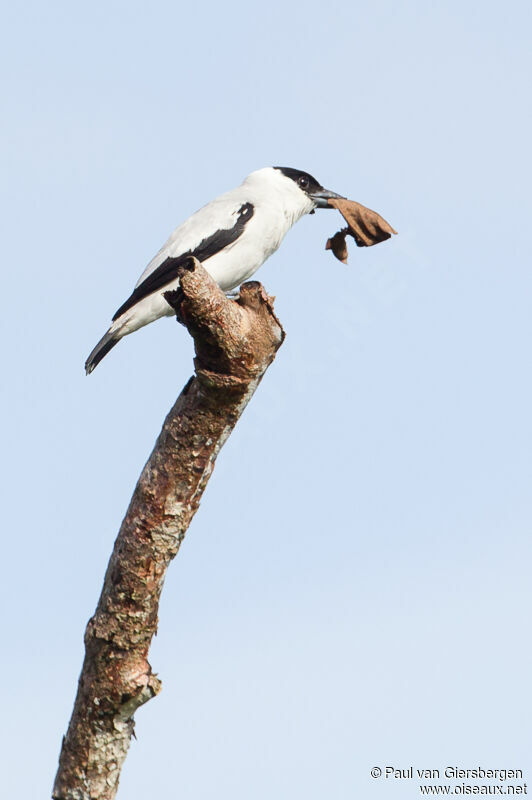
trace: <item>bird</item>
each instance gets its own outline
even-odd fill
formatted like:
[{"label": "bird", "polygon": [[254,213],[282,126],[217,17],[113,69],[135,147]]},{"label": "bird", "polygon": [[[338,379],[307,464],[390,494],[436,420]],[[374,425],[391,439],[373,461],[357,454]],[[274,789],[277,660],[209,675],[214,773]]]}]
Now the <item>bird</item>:
[{"label": "bird", "polygon": [[107,331],[94,348],[86,360],[85,369],[87,376],[123,337],[164,316],[174,316],[175,312],[164,298],[164,293],[179,286],[178,269],[192,256],[198,259],[224,292],[229,293],[252,276],[279,247],[286,234],[297,221],[317,208],[331,208],[327,200],[343,196],[326,189],[308,172],[288,167],[263,167],[250,173],[238,187],[221,195],[194,213],[174,230],[166,242],[150,262],[138,280],[129,298],[118,308]]}]

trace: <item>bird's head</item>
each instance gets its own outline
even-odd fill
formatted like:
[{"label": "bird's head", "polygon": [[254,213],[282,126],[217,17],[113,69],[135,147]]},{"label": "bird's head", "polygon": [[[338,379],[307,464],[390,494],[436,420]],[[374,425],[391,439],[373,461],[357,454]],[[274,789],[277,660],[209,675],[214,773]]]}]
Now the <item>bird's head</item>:
[{"label": "bird's head", "polygon": [[306,172],[288,167],[277,167],[272,168],[285,179],[286,186],[295,186],[304,197],[312,202],[315,208],[332,208],[327,202],[329,198],[341,198],[342,196],[332,191],[325,189],[313,176]]},{"label": "bird's head", "polygon": [[338,198],[342,196],[326,189],[309,173],[289,167],[267,167],[251,173],[246,179],[244,183],[251,186],[266,198],[275,197],[282,204],[286,213],[294,222],[305,214],[314,212],[315,208],[332,208],[328,205],[327,198]]}]

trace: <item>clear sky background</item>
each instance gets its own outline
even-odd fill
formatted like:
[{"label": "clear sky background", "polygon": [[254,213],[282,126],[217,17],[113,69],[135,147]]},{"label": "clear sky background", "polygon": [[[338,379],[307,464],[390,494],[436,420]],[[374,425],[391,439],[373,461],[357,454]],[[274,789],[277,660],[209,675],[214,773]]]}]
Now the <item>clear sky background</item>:
[{"label": "clear sky background", "polygon": [[87,379],[82,363],[143,269],[174,227],[192,212],[260,166],[280,164],[310,171],[327,187],[378,210],[400,233],[394,240],[364,251],[353,247],[346,267],[323,248],[343,221],[335,211],[304,218],[257,276],[273,295],[288,338],[220,457],[202,504],[166,581],[150,663],[163,680],[163,693],[137,713],[137,734],[122,774],[120,798],[174,797],[186,800],[409,798],[420,796],[415,782],[372,779],[372,766],[522,768],[532,787],[530,606],[532,434],[530,205],[530,3],[521,2],[287,2],[251,3],[27,2],[5,5],[0,26],[3,92],[2,157],[3,528],[2,795],[27,800],[49,795],[82,661],[84,627],[95,607],[112,545],[135,483],[170,406],[192,371],[192,340],[173,320],[163,320],[124,340]]}]

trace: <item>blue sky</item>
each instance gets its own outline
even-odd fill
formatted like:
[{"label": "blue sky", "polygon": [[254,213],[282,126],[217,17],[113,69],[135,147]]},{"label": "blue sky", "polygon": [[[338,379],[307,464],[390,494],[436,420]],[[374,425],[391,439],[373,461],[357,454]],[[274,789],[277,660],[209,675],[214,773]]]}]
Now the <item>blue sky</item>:
[{"label": "blue sky", "polygon": [[401,234],[373,250],[352,249],[348,267],[322,249],[342,221],[334,211],[302,219],[260,274],[289,336],[221,456],[190,532],[167,577],[151,662],[163,681],[163,693],[137,713],[137,734],[123,772],[120,797],[247,798],[411,798],[418,784],[371,779],[372,766],[530,768],[530,564],[532,431],[530,217],[530,5],[523,2],[363,3],[174,4],[165,2],[15,3],[2,12],[3,122],[1,129],[4,308],[2,313],[4,538],[3,781],[7,795],[27,800],[49,793],[81,666],[83,629],[96,604],[109,553],[133,488],[169,407],[192,372],[192,344],[181,327],[166,319],[123,341],[87,379],[82,363],[145,266],[173,228],[194,210],[262,165],[283,164],[310,171],[326,186],[378,210]]}]

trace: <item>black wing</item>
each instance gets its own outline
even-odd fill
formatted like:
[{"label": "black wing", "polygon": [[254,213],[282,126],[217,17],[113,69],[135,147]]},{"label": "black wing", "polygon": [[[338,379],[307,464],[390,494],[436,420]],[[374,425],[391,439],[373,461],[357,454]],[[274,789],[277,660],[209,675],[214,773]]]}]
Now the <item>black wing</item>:
[{"label": "black wing", "polygon": [[140,283],[121,307],[117,310],[112,319],[115,320],[141,300],[153,293],[163,288],[176,279],[178,275],[177,268],[192,256],[203,262],[237,240],[242,234],[247,224],[254,214],[254,206],[248,202],[239,207],[237,220],[232,228],[218,230],[210,236],[202,240],[195,248],[175,257],[169,257]]}]

